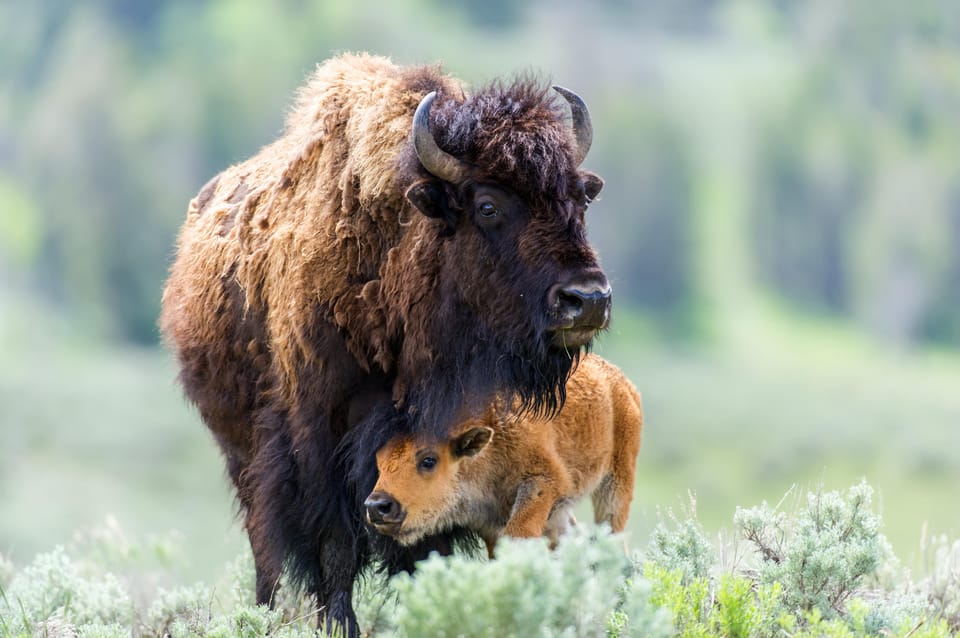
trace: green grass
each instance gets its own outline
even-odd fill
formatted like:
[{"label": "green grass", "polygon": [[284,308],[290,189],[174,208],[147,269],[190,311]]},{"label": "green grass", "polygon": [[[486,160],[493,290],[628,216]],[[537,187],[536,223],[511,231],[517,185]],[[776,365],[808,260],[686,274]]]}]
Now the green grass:
[{"label": "green grass", "polygon": [[738,503],[767,501],[775,504],[791,486],[838,488],[864,478],[877,489],[877,500],[895,551],[908,563],[917,560],[923,532],[956,534],[960,529],[960,511],[955,507],[960,471],[960,361],[955,354],[887,352],[834,326],[780,316],[754,326],[754,331],[726,347],[692,346],[688,349],[663,349],[633,335],[649,333],[639,321],[623,312],[596,351],[621,366],[638,387],[644,398],[645,422],[631,522],[633,537],[643,539],[658,519],[658,510],[687,508],[693,493],[698,514],[709,530],[725,525]]},{"label": "green grass", "polygon": [[180,568],[183,579],[203,578],[236,554],[246,543],[234,517],[236,509],[217,449],[195,412],[186,403],[175,381],[176,371],[168,355],[162,351],[97,347],[75,340],[69,329],[37,314],[15,326],[0,320],[0,552],[21,564],[36,553],[71,540],[74,531],[101,526],[110,517],[138,535],[174,532],[183,536]]}]

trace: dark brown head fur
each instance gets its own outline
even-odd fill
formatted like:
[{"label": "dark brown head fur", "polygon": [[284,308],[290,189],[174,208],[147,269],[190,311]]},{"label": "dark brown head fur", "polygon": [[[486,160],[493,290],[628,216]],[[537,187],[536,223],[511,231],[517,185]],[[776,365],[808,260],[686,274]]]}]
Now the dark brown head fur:
[{"label": "dark brown head fur", "polygon": [[[451,409],[432,417],[440,406],[462,407],[463,398],[484,401],[498,388],[517,392],[526,407],[553,412],[562,400],[563,384],[585,341],[582,334],[569,331],[557,339],[556,327],[563,323],[548,299],[553,289],[575,283],[602,288],[607,284],[585,235],[584,210],[603,184],[596,175],[579,171],[572,159],[575,151],[563,104],[542,82],[522,77],[510,84],[494,83],[465,99],[459,94],[440,93],[432,111],[434,136],[441,148],[466,163],[468,177],[459,183],[441,182],[424,170],[410,146],[402,156],[403,175],[412,181],[406,192],[408,199],[428,217],[435,219],[429,245],[430,257],[422,272],[408,274],[399,287],[407,287],[418,278],[426,284],[418,289],[435,297],[418,309],[425,311],[422,321],[408,315],[404,328],[405,351],[410,353],[398,374],[399,401],[423,393],[421,425],[438,433],[450,424]],[[489,217],[477,208],[494,203],[497,215]],[[418,335],[417,325],[428,327]]]}]

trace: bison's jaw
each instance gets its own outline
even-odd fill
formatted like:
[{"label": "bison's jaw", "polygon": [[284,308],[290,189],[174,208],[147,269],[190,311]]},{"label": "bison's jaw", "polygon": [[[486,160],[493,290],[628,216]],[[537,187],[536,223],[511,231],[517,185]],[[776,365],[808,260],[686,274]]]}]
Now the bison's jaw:
[{"label": "bison's jaw", "polygon": [[416,530],[406,529],[408,530],[401,530],[393,536],[398,543],[403,546],[411,546],[416,544],[425,538],[428,534],[425,532],[420,532]]}]

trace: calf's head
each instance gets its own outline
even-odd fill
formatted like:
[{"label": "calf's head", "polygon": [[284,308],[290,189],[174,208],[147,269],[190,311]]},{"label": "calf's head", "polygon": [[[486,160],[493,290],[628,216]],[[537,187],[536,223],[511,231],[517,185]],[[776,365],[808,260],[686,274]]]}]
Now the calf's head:
[{"label": "calf's head", "polygon": [[469,488],[464,483],[459,471],[462,461],[481,452],[491,440],[493,429],[482,425],[472,425],[453,437],[442,441],[424,442],[408,435],[403,435],[393,438],[376,453],[379,479],[364,503],[367,522],[382,534],[394,537],[401,544],[410,546],[430,534],[443,531],[457,523],[454,519],[459,504]]}]

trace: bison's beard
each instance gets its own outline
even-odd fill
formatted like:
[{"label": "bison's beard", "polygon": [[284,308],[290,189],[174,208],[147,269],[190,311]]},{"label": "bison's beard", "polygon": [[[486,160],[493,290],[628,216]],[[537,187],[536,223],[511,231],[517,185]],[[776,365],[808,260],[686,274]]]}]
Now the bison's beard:
[{"label": "bison's beard", "polygon": [[434,344],[429,368],[416,385],[410,386],[405,401],[413,432],[443,437],[457,421],[483,412],[496,396],[513,396],[519,412],[548,416],[560,409],[565,399],[565,384],[587,346],[567,347],[557,346],[544,316],[542,323],[535,321],[526,326],[487,324],[460,305],[456,314],[460,321],[438,322],[433,337],[443,336]]}]

